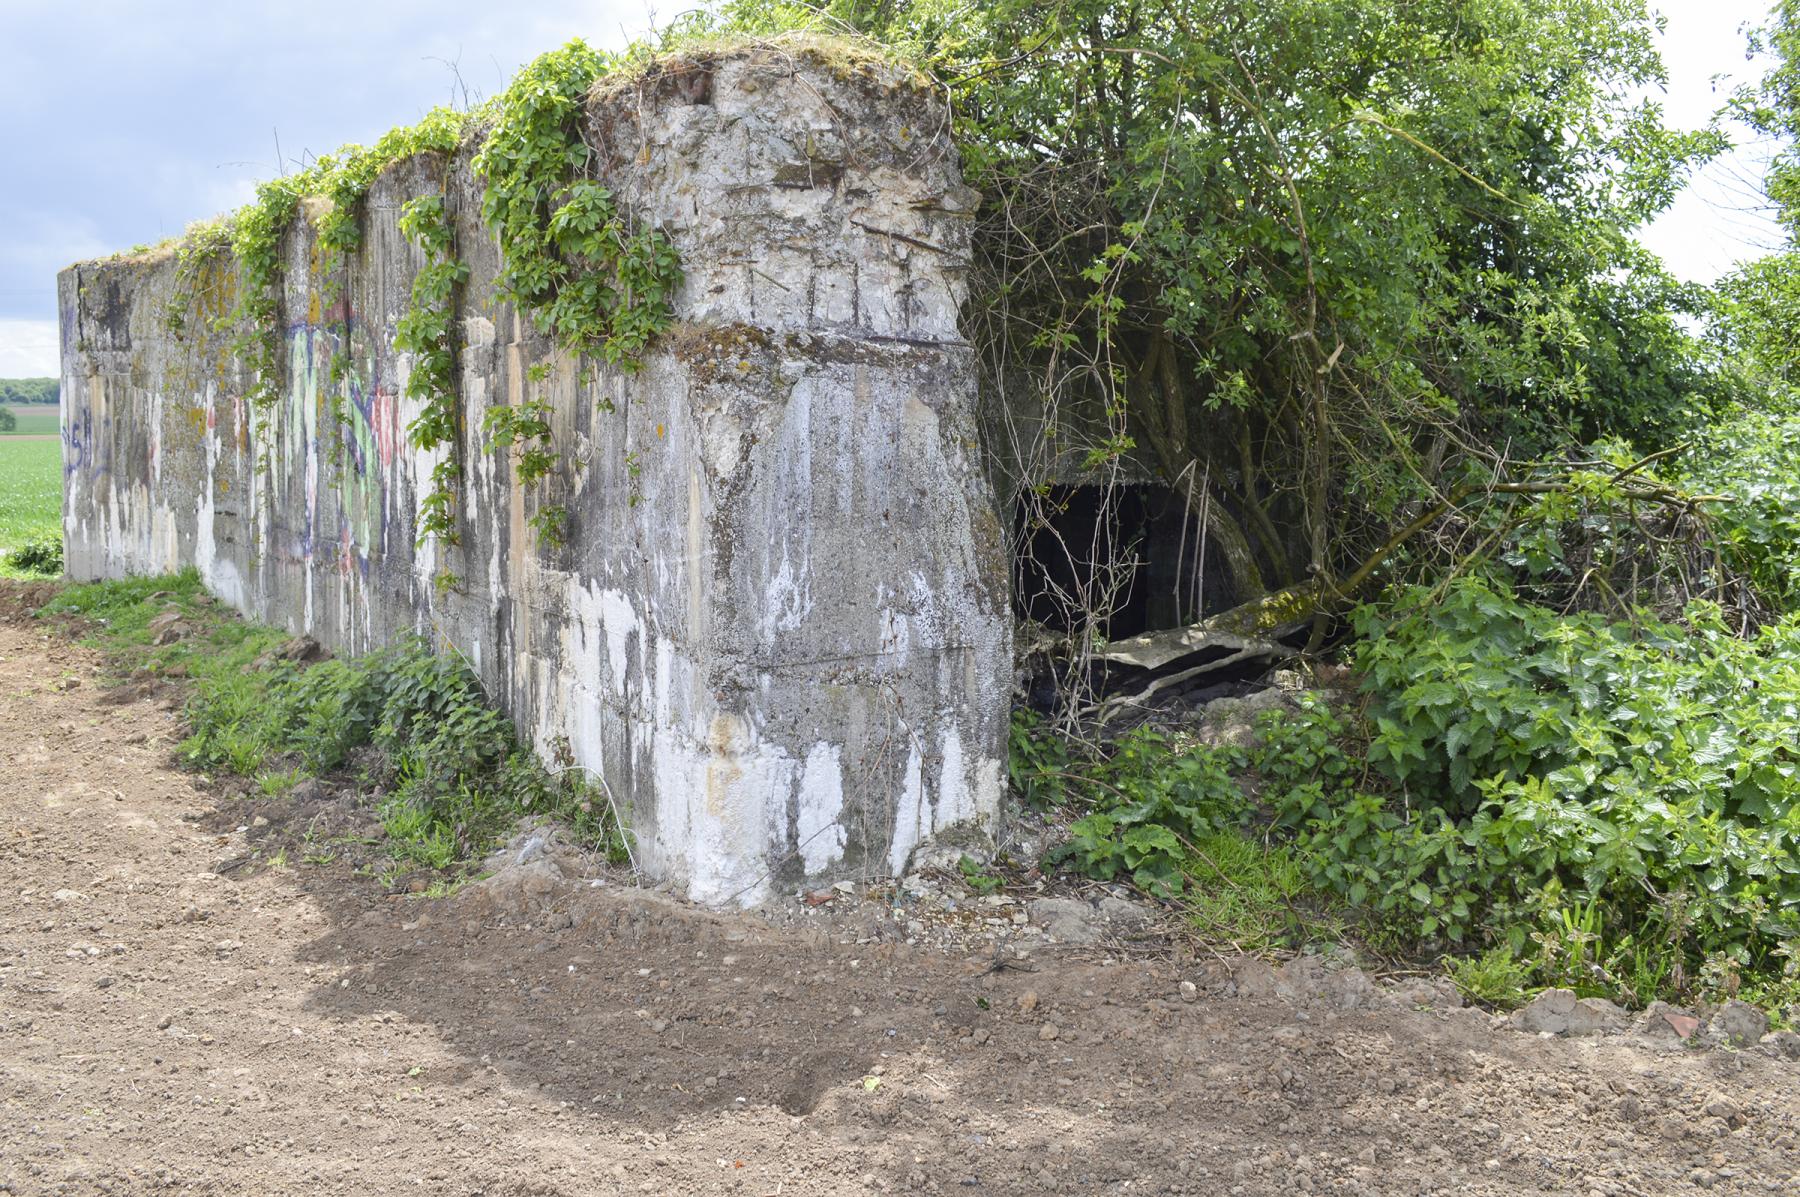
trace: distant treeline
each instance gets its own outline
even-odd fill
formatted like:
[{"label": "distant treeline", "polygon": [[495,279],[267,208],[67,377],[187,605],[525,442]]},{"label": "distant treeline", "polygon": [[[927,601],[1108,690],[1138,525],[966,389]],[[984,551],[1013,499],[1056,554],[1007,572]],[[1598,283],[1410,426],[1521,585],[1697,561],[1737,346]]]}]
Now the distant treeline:
[{"label": "distant treeline", "polygon": [[59,380],[55,378],[27,378],[23,379],[0,379],[0,404],[55,404],[59,402]]}]

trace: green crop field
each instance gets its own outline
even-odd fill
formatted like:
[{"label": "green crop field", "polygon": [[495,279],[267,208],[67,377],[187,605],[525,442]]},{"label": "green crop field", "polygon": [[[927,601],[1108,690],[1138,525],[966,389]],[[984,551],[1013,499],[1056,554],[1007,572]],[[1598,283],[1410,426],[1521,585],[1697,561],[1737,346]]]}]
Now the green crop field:
[{"label": "green crop field", "polygon": [[17,427],[10,432],[0,432],[0,437],[10,436],[59,435],[59,409],[52,405],[12,405],[7,408],[16,417]]},{"label": "green crop field", "polygon": [[21,440],[14,438],[0,438],[0,555],[34,534],[58,534],[61,527],[61,440]]}]

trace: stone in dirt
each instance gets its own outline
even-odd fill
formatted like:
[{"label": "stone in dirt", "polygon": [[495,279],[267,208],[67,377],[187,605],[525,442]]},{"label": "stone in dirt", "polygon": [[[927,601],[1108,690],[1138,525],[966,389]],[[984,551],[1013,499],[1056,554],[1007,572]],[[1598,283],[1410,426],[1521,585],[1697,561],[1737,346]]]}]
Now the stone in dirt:
[{"label": "stone in dirt", "polygon": [[1142,904],[1114,896],[1107,896],[1099,902],[1097,913],[1101,919],[1125,931],[1148,931],[1155,923],[1155,913]]},{"label": "stone in dirt", "polygon": [[301,663],[308,663],[320,660],[329,655],[317,640],[310,636],[303,635],[289,639],[275,650],[276,657],[286,660]]},{"label": "stone in dirt", "polygon": [[1041,898],[1031,902],[1028,907],[1029,917],[1057,942],[1074,945],[1088,945],[1098,941],[1101,933],[1096,912],[1087,903],[1071,899]]},{"label": "stone in dirt", "polygon": [[1555,988],[1545,991],[1532,1001],[1512,1014],[1510,1022],[1517,1029],[1532,1033],[1550,1033],[1560,1035],[1586,1035],[1622,1029],[1626,1021],[1625,1012],[1605,999],[1580,998],[1571,990]]},{"label": "stone in dirt", "polygon": [[1768,1019],[1761,1009],[1749,1003],[1734,999],[1727,1002],[1714,1012],[1708,1024],[1709,1037],[1719,1042],[1742,1046],[1758,1043],[1768,1031]]},{"label": "stone in dirt", "polygon": [[1375,985],[1363,970],[1353,967],[1332,969],[1318,956],[1300,956],[1275,971],[1273,986],[1275,996],[1291,1001],[1320,1000],[1337,1009],[1350,1010],[1374,1004],[1380,995]]},{"label": "stone in dirt", "polygon": [[1791,1060],[1800,1060],[1800,1033],[1788,1030],[1767,1033],[1760,1039],[1760,1044],[1767,1054]]},{"label": "stone in dirt", "polygon": [[1714,1092],[1708,1096],[1701,1109],[1705,1116],[1719,1118],[1734,1125],[1742,1125],[1745,1119],[1742,1109],[1736,1101],[1718,1092]]},{"label": "stone in dirt", "polygon": [[172,644],[188,635],[192,630],[183,620],[183,613],[178,610],[169,610],[150,620],[146,629],[151,633],[153,646],[162,647]]},{"label": "stone in dirt", "polygon": [[580,850],[571,843],[563,827],[550,820],[532,819],[523,821],[509,842],[486,859],[482,867],[491,875],[464,890],[464,899],[488,902],[504,912],[524,915],[546,903],[571,879],[583,873]]},{"label": "stone in dirt", "polygon": [[1693,1037],[1700,1028],[1700,1020],[1689,1012],[1658,1000],[1650,1003],[1645,1009],[1636,1028],[1638,1033],[1653,1038],[1673,1037],[1682,1041]]}]

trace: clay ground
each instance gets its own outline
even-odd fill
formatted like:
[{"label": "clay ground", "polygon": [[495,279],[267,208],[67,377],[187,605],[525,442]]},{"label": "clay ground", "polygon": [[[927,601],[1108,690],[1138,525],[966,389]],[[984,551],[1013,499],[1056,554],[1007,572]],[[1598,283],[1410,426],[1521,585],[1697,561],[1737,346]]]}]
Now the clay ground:
[{"label": "clay ground", "polygon": [[[567,884],[515,906],[468,894],[444,900],[392,896],[342,863],[230,867],[256,850],[229,800],[169,764],[180,723],[168,693],[108,692],[94,655],[15,613],[0,625],[0,1191],[15,1193],[561,1194],[1168,1193],[1560,1194],[1789,1193],[1800,1191],[1800,1065],[1757,1054],[1613,1040],[1548,1040],[1494,1027],[1484,1012],[1273,996],[1266,969],[1240,968],[1238,997],[1222,971],[1044,948],[1017,968],[843,934],[857,919],[786,928],[752,916],[715,917],[621,885]],[[1181,1001],[1181,979],[1202,981],[1198,1001]]]}]

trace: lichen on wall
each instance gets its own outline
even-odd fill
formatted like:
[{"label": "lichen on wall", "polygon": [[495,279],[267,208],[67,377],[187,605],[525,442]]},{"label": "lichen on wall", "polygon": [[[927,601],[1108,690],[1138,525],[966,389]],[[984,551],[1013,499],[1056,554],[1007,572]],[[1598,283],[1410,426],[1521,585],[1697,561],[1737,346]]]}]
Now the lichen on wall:
[{"label": "lichen on wall", "polygon": [[[492,292],[499,252],[481,221],[470,150],[403,160],[375,179],[360,245],[344,264],[341,295],[323,291],[312,212],[284,240],[279,402],[259,411],[227,332],[193,319],[176,335],[166,313],[184,301],[172,256],[76,265],[61,276],[69,572],[83,579],[197,566],[215,592],[247,612],[353,653],[416,631],[465,656],[551,764],[590,771],[628,814],[641,865],[711,903],[747,903],[796,885],[898,872],[926,839],[949,832],[981,834],[998,814],[1010,680],[1007,566],[975,440],[975,363],[959,331],[972,208],[938,101],[904,70],[791,43],[712,50],[658,66],[595,93],[585,135],[624,211],[664,232],[680,251],[684,276],[669,329],[632,372],[562,355]],[[394,351],[394,332],[423,259],[394,223],[401,203],[438,188],[469,276],[454,311],[460,435],[459,543],[415,542],[435,456],[409,446],[408,355]],[[559,464],[540,485],[519,486],[514,456],[485,442],[484,411],[530,397],[548,402]],[[568,509],[562,544],[531,535],[530,518],[547,502]]]}]

